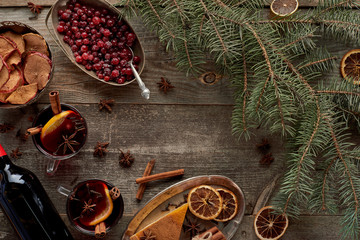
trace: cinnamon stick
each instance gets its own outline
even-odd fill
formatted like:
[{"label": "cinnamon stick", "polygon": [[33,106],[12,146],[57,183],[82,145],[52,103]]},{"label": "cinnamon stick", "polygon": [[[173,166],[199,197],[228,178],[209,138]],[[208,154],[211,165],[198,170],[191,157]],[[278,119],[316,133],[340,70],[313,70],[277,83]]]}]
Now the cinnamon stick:
[{"label": "cinnamon stick", "polygon": [[27,133],[26,134],[31,136],[34,135],[35,135],[41,132],[42,131],[42,127],[38,126],[36,127],[35,127],[27,129]]},{"label": "cinnamon stick", "polygon": [[[153,168],[155,164],[155,159],[153,159],[149,161],[146,167],[144,172],[143,177],[149,176],[150,175]],[[140,201],[141,200],[142,200],[144,192],[145,192],[146,187],[146,183],[143,183],[139,185],[137,194],[136,195],[136,199]]]},{"label": "cinnamon stick", "polygon": [[226,238],[220,230],[215,226],[214,227],[206,231],[199,236],[200,238],[205,236],[208,232],[212,233],[212,238],[210,239],[215,240],[226,240]]},{"label": "cinnamon stick", "polygon": [[166,172],[161,173],[148,176],[144,177],[143,177],[136,179],[136,183],[139,184],[148,182],[163,179],[177,176],[184,175],[184,169],[179,169],[177,170]]},{"label": "cinnamon stick", "polygon": [[100,222],[102,223],[97,224],[95,228],[95,237],[97,238],[101,238],[105,237],[106,233],[106,226],[104,222]]},{"label": "cinnamon stick", "polygon": [[54,115],[56,115],[60,113],[61,113],[61,106],[60,102],[59,93],[58,91],[52,91],[49,93],[49,97],[52,110]]}]

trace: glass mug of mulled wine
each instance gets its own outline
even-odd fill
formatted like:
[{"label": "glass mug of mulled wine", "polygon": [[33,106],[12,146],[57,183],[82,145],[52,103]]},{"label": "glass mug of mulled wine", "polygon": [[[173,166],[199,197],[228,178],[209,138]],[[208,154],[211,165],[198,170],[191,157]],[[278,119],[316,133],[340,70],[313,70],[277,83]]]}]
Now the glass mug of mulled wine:
[{"label": "glass mug of mulled wine", "polygon": [[67,215],[71,223],[76,229],[82,233],[100,238],[104,237],[118,222],[123,215],[124,205],[123,199],[118,188],[108,182],[97,179],[92,179],[90,180],[82,181],[74,187],[72,191],[58,185],[57,191],[67,197],[66,208]]},{"label": "glass mug of mulled wine", "polygon": [[[32,136],[34,144],[38,150],[46,156],[49,160],[47,164],[46,171],[47,175],[53,175],[56,171],[61,161],[75,156],[85,144],[87,137],[87,125],[85,120],[77,109],[71,105],[58,103],[60,107],[59,113],[55,114],[54,113],[51,105],[48,106],[41,110],[34,120],[32,126],[28,131]],[[32,129],[36,134],[31,133]]]}]

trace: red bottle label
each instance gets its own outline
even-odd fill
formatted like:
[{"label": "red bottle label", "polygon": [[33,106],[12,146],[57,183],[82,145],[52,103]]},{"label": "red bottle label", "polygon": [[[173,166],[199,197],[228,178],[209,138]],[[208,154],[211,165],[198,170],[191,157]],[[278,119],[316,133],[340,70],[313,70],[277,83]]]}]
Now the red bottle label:
[{"label": "red bottle label", "polygon": [[0,143],[0,157],[7,155],[5,151],[1,145]]}]

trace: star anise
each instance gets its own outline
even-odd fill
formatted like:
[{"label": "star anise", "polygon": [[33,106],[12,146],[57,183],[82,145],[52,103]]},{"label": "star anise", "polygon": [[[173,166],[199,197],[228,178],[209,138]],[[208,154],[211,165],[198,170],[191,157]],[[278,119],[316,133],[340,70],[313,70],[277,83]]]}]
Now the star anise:
[{"label": "star anise", "polygon": [[109,151],[105,148],[107,148],[109,144],[109,142],[97,142],[97,144],[94,148],[94,152],[93,154],[94,156],[103,157],[105,155],[107,154],[105,153]]},{"label": "star anise", "polygon": [[163,77],[161,77],[161,81],[157,83],[160,90],[162,90],[165,94],[172,88],[176,88],[172,85],[171,85],[170,81],[166,79]]},{"label": "star anise", "polygon": [[92,203],[92,199],[89,199],[88,202],[84,201],[84,204],[83,209],[81,213],[81,215],[85,214],[89,214],[95,210],[93,208],[97,205],[95,204],[90,204]]},{"label": "star anise", "polygon": [[37,5],[31,2],[28,2],[28,6],[31,12],[34,13],[34,17],[28,18],[31,19],[37,19],[38,15],[39,14],[40,14],[43,7],[39,5]]},{"label": "star anise", "polygon": [[263,138],[261,143],[257,144],[256,146],[261,153],[266,154],[271,147],[269,140],[267,138]]},{"label": "star anise", "polygon": [[0,124],[0,133],[6,133],[13,130],[14,128],[14,126],[13,125],[4,123],[5,124]]},{"label": "star anise", "polygon": [[76,135],[78,131],[75,131],[73,134],[68,137],[67,135],[63,135],[62,137],[64,141],[64,142],[60,144],[55,152],[56,154],[62,147],[63,149],[63,154],[64,156],[69,148],[73,154],[75,152],[75,148],[74,150],[73,146],[80,145],[80,143],[72,139],[76,136]]},{"label": "star anise", "polygon": [[146,230],[143,232],[144,236],[140,237],[140,240],[156,240],[156,236],[152,234],[153,233],[149,230]]},{"label": "star anise", "polygon": [[119,163],[122,167],[126,168],[131,167],[131,166],[134,161],[135,160],[133,156],[131,155],[129,150],[125,153],[121,150],[120,149],[121,153],[119,157]]},{"label": "star anise", "polygon": [[201,230],[200,228],[201,224],[197,223],[196,220],[193,220],[186,218],[186,222],[183,226],[184,228],[184,232],[186,233],[190,233],[191,238],[199,234]]},{"label": "star anise", "polygon": [[19,148],[16,148],[14,151],[13,149],[10,155],[13,159],[14,158],[18,159],[22,154],[19,150]]},{"label": "star anise", "polygon": [[267,153],[269,154],[264,155],[260,161],[260,164],[265,165],[270,165],[274,160],[273,156],[272,158],[272,153]]},{"label": "star anise", "polygon": [[111,107],[115,102],[115,100],[113,99],[101,99],[99,103],[99,109],[101,112],[104,108],[110,113],[112,112],[112,108]]}]

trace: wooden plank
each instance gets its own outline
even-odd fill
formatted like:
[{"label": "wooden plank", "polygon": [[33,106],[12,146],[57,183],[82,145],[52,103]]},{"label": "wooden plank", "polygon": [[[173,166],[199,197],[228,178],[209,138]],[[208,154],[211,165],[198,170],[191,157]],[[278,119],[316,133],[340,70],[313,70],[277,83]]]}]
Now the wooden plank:
[{"label": "wooden plank", "polygon": [[[341,217],[337,216],[302,216],[297,220],[292,220],[285,234],[281,239],[286,240],[308,240],[312,239],[323,240],[336,240],[340,239],[338,234],[340,230],[340,223]],[[235,235],[231,240],[258,240],[253,227],[254,216],[250,215],[245,215]],[[0,239],[9,240],[18,240],[14,230],[8,226],[8,222],[4,215],[0,212]],[[126,228],[127,223],[131,220],[131,216],[124,216],[120,221],[118,225],[114,227],[110,233],[106,237],[106,239],[113,240],[121,239],[121,237]],[[62,215],[63,219],[68,226],[74,238],[78,240],[83,240],[90,238],[76,231],[70,224],[66,216]]]},{"label": "wooden plank", "polygon": [[[229,81],[223,79],[213,86],[204,85],[199,80],[194,77],[186,77],[185,74],[177,70],[173,59],[170,54],[166,53],[163,47],[159,42],[155,34],[146,29],[146,28],[139,19],[130,21],[144,46],[146,57],[146,63],[144,72],[141,76],[147,86],[151,91],[151,97],[148,103],[183,104],[233,104],[233,93]],[[44,24],[44,19],[48,9],[45,9],[38,20],[27,20],[31,13],[29,12],[24,13],[24,9],[20,8],[0,8],[0,19],[19,21],[31,25],[41,33],[50,44],[54,56],[55,70],[54,77],[46,92],[56,89],[60,91],[63,101],[70,103],[96,103],[102,98],[113,98],[120,103],[143,103],[147,102],[140,96],[140,90],[135,82],[125,87],[115,87],[104,84],[88,76],[70,62],[55,43],[48,32]],[[330,39],[320,41],[336,56],[340,56],[336,63],[338,67],[341,57],[346,51],[357,46],[345,45]],[[175,88],[167,94],[159,91],[157,83],[160,81],[160,77],[165,77],[171,81]],[[336,67],[329,76],[334,77],[340,77],[338,69]],[[45,93],[45,96],[39,99],[39,103],[49,103]]]},{"label": "wooden plank", "polygon": [[[233,90],[229,88],[230,82],[224,79],[212,86],[204,85],[197,79],[193,77],[186,77],[185,74],[177,70],[172,55],[165,53],[165,47],[160,44],[155,34],[146,29],[142,22],[137,19],[131,22],[145,49],[146,60],[145,69],[141,77],[151,92],[150,103],[178,103],[209,104],[213,103],[220,104],[233,104]],[[105,84],[98,81],[89,76],[76,67],[63,53],[53,40],[45,26],[45,16],[48,10],[46,8],[37,20],[29,20],[30,12],[24,13],[24,9],[20,8],[0,8],[0,19],[22,22],[31,26],[41,33],[51,46],[52,53],[55,57],[54,61],[55,67],[54,77],[47,91],[58,89],[66,102],[73,103],[97,103],[100,98],[114,98],[117,102],[130,103],[145,103],[146,101],[140,95],[141,92],[136,82],[123,87],[116,87]],[[160,92],[157,83],[160,82],[160,77],[164,77],[171,81],[175,88],[167,94]],[[48,103],[47,96],[40,99],[40,103]]]},{"label": "wooden plank", "polygon": [[[27,1],[19,0],[1,0],[0,5],[0,7],[4,7],[15,6],[19,7],[20,6],[27,6]],[[302,7],[307,7],[316,6],[319,1],[320,0],[299,0],[299,5]],[[35,0],[33,2],[39,5],[46,6],[51,6],[57,0]],[[108,0],[109,3],[115,4],[119,2],[118,0]],[[267,1],[266,5],[268,6],[271,1],[272,0],[267,0]]]}]

